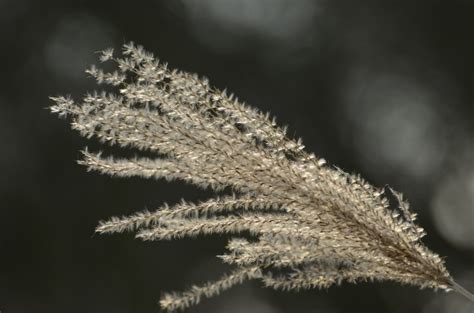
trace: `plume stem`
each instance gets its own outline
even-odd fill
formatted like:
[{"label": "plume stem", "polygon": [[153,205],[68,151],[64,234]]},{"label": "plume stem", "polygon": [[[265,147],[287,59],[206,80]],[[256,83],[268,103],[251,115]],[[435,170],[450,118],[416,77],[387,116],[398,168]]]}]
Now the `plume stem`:
[{"label": "plume stem", "polygon": [[454,291],[463,296],[469,300],[473,303],[474,303],[474,294],[473,294],[470,292],[453,280],[449,283],[451,283],[451,287],[452,287]]}]

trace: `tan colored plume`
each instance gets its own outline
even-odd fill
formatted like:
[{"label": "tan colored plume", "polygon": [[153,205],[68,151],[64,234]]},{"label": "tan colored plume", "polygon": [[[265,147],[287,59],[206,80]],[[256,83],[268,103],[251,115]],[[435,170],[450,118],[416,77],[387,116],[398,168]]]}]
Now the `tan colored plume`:
[{"label": "tan colored plume", "polygon": [[[186,308],[248,279],[259,279],[267,287],[286,290],[323,288],[346,281],[351,282],[381,280],[391,280],[420,287],[457,291],[474,302],[474,296],[453,281],[440,257],[421,243],[424,230],[415,224],[416,214],[412,213],[402,196],[389,188],[375,188],[356,175],[348,174],[305,151],[301,140],[291,140],[269,115],[247,106],[232,96],[210,86],[207,80],[190,73],[169,69],[141,47],[132,43],[124,45],[121,57],[115,57],[111,48],[102,53],[101,60],[114,62],[118,68],[116,72],[106,73],[95,67],[86,71],[100,83],[116,86],[120,94],[102,92],[87,95],[80,105],[65,97],[52,97],[56,104],[50,109],[60,116],[72,116],[72,127],[88,138],[95,137],[104,142],[122,147],[131,147],[156,153],[156,158],[119,159],[85,151],[81,163],[91,170],[114,176],[176,179],[214,190],[231,189],[234,194],[213,198],[198,204],[185,202],[123,217],[101,222],[97,228],[98,233],[136,232],[136,237],[145,240],[165,240],[208,234],[244,234],[246,238],[233,238],[228,242],[227,252],[218,258],[236,268],[217,281],[194,287],[185,292],[165,294],[160,301],[162,307],[170,311]],[[386,193],[391,193],[398,201],[398,208],[390,209]]]}]

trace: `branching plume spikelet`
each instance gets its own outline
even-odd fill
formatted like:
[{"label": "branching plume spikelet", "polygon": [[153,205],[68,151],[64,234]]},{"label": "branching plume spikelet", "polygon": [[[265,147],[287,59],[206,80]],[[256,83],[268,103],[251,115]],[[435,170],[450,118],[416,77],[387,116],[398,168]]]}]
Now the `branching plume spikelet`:
[{"label": "branching plume spikelet", "polygon": [[[410,212],[406,201],[394,190],[375,188],[356,175],[351,175],[306,152],[300,140],[291,140],[270,116],[243,104],[233,96],[212,88],[207,80],[190,73],[169,69],[141,47],[132,43],[124,45],[121,57],[115,57],[112,49],[104,50],[99,60],[115,62],[118,70],[108,74],[93,66],[87,72],[100,83],[118,87],[120,95],[105,92],[88,94],[79,105],[64,97],[52,97],[56,104],[50,109],[60,116],[72,116],[72,127],[88,138],[95,137],[104,142],[123,147],[131,147],[156,153],[156,158],[119,159],[85,151],[80,162],[89,169],[113,176],[176,179],[214,190],[230,187],[235,194],[215,198],[196,204],[183,201],[173,206],[165,205],[153,212],[145,212],[101,222],[97,228],[98,233],[138,232],[136,237],[145,240],[165,240],[205,234],[248,234],[253,239],[235,238],[230,240],[225,254],[219,256],[224,262],[234,266],[235,270],[218,281],[180,293],[165,294],[160,303],[164,309],[173,310],[186,308],[247,279],[260,279],[266,287],[287,290],[327,287],[344,281],[391,280],[424,288],[455,290],[472,299],[471,295],[454,282],[445,268],[442,259],[422,244],[423,229],[415,224],[416,215]],[[386,192],[394,194],[399,204],[397,209],[389,208]]]}]

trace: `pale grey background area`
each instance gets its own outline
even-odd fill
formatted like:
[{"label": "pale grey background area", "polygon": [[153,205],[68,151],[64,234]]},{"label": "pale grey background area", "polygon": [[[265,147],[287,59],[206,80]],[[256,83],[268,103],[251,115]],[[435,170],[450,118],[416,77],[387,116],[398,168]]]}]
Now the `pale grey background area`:
[{"label": "pale grey background area", "polygon": [[[227,238],[214,237],[155,243],[139,242],[129,235],[97,236],[92,233],[98,220],[178,201],[183,197],[189,200],[201,200],[210,196],[209,192],[176,182],[114,179],[87,172],[75,163],[83,146],[99,147],[97,142],[83,139],[69,129],[67,123],[48,112],[48,95],[67,94],[78,97],[96,86],[82,71],[97,59],[96,51],[132,40],[143,45],[172,66],[210,77],[212,83],[221,88],[227,88],[249,103],[276,116],[281,124],[289,126],[289,133],[303,138],[309,150],[348,171],[360,173],[378,187],[388,184],[405,194],[420,217],[419,223],[429,232],[424,243],[446,257],[447,266],[458,280],[470,290],[474,291],[474,3],[466,0],[436,1],[221,0],[129,1],[0,0],[1,71],[0,96],[0,242],[0,311],[8,313],[38,312],[139,313],[160,311],[157,303],[161,292],[183,289],[193,283],[215,278],[228,269],[213,256],[223,251]],[[327,290],[286,293],[263,289],[255,282],[235,288],[190,310],[194,312],[266,313],[411,312],[435,313],[472,312],[473,306],[458,296],[385,283],[351,285],[347,284]]]}]

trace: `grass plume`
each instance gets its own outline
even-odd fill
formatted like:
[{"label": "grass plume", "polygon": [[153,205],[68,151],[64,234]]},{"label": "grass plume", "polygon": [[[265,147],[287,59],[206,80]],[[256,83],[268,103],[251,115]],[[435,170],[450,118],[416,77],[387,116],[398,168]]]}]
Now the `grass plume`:
[{"label": "grass plume", "polygon": [[[108,74],[95,66],[86,71],[100,83],[116,86],[118,94],[104,92],[86,95],[80,105],[66,97],[52,97],[56,104],[51,107],[52,112],[72,117],[72,127],[86,137],[95,137],[103,142],[122,147],[131,147],[156,153],[156,158],[120,159],[86,151],[79,163],[94,171],[114,176],[179,180],[218,191],[227,187],[233,190],[233,195],[213,198],[198,204],[184,202],[171,206],[165,205],[152,212],[147,211],[101,222],[95,231],[103,233],[137,232],[136,237],[143,240],[167,240],[190,236],[217,234],[251,234],[252,240],[236,237],[229,241],[226,252],[219,256],[224,262],[234,266],[235,270],[218,281],[180,293],[165,294],[160,303],[163,308],[171,311],[186,308],[248,279],[260,279],[266,287],[285,290],[324,288],[346,281],[351,282],[381,280],[391,280],[424,288],[455,290],[474,301],[472,295],[454,282],[440,257],[420,242],[426,232],[415,224],[416,214],[412,213],[402,195],[388,188],[376,188],[356,175],[349,174],[336,167],[326,165],[325,161],[305,151],[301,141],[289,138],[270,116],[244,104],[232,95],[211,87],[207,79],[185,72],[170,69],[141,47],[131,43],[123,46],[122,56],[116,58],[111,48],[102,53],[100,60],[114,62],[118,69]],[[390,209],[386,193],[395,195],[399,208]]]}]

